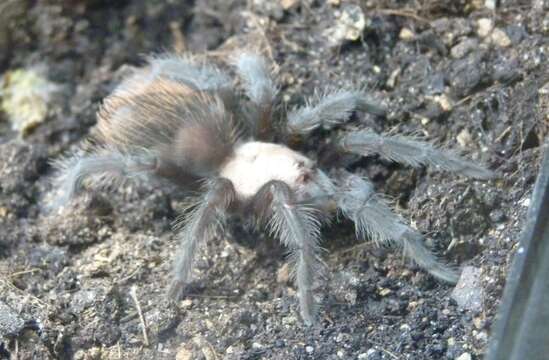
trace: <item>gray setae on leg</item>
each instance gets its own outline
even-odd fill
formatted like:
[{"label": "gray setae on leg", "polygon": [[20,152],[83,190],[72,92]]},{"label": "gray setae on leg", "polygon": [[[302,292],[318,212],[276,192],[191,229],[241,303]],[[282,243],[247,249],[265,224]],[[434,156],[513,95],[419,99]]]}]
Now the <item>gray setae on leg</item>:
[{"label": "gray setae on leg", "polygon": [[347,173],[341,182],[342,190],[337,199],[338,205],[344,215],[354,221],[357,235],[361,238],[369,237],[379,244],[390,243],[396,244],[403,249],[405,255],[414,261],[420,266],[437,278],[450,283],[457,283],[458,275],[449,267],[441,263],[424,245],[422,235],[417,231],[406,225],[401,217],[393,213],[385,201],[374,192],[373,186],[368,180],[353,174]]},{"label": "gray setae on leg", "polygon": [[175,259],[173,271],[173,278],[167,295],[174,300],[180,298],[185,286],[189,282],[194,256],[200,243],[209,239],[213,236],[216,228],[222,225],[226,213],[235,198],[235,192],[232,184],[229,180],[222,178],[212,180],[207,183],[205,193],[200,198],[193,209],[184,217],[179,235],[181,244]]},{"label": "gray setae on leg", "polygon": [[135,179],[150,174],[155,170],[156,162],[156,158],[151,154],[126,154],[115,149],[101,148],[93,151],[87,154],[75,154],[56,161],[53,165],[58,170],[53,180],[54,185],[58,192],[54,202],[53,207],[63,206],[79,192],[83,182],[88,181],[92,187],[112,185],[130,179]]},{"label": "gray setae on leg", "polygon": [[280,238],[281,242],[291,250],[291,259],[294,264],[295,280],[297,284],[301,315],[306,325],[311,325],[315,322],[316,306],[312,292],[315,279],[321,268],[322,263],[319,257],[320,248],[318,244],[320,223],[315,215],[315,210],[304,205],[297,204],[292,190],[284,183],[280,181],[271,181],[261,188],[254,200],[254,205],[263,218],[268,220],[268,225],[272,233]]},{"label": "gray setae on leg", "polygon": [[290,133],[301,134],[306,134],[315,129],[321,126],[330,128],[346,122],[351,116],[353,111],[360,110],[379,115],[384,115],[386,110],[383,104],[375,101],[362,91],[358,90],[336,90],[317,95],[315,100],[307,102],[306,106],[292,110],[288,115],[288,122],[287,126]]},{"label": "gray setae on leg", "polygon": [[475,178],[486,179],[493,177],[493,173],[481,166],[477,165],[470,161],[464,159],[450,151],[439,150],[429,143],[415,140],[399,135],[390,136],[377,134],[369,130],[347,133],[340,141],[340,145],[344,150],[364,156],[375,154],[379,154],[382,158],[416,167],[423,165],[429,165],[442,170],[451,171]]},{"label": "gray setae on leg", "polygon": [[273,103],[276,97],[278,90],[270,75],[268,67],[264,58],[257,54],[244,52],[235,57],[234,61],[234,65],[239,76],[242,80],[246,94],[253,104],[256,121],[251,125],[255,136],[261,139],[271,138],[271,119],[273,108]]}]

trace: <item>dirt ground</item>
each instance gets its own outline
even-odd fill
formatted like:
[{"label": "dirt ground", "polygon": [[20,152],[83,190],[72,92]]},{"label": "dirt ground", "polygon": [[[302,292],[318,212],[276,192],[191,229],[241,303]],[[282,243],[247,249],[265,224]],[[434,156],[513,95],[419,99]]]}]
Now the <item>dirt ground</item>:
[{"label": "dirt ground", "polygon": [[[510,0],[368,0],[363,2],[296,0],[204,0],[119,0],[5,0],[0,3],[0,60],[3,112],[0,116],[0,358],[25,359],[426,359],[479,359],[484,354],[513,254],[523,225],[548,129],[549,91],[549,2]],[[182,205],[182,197],[173,189],[154,188],[146,184],[128,184],[110,194],[90,191],[78,197],[73,205],[52,214],[46,211],[52,169],[49,162],[79,144],[96,122],[95,114],[101,101],[112,90],[129,67],[142,64],[144,55],[169,49],[222,55],[228,50],[259,46],[273,63],[284,107],[299,105],[318,87],[362,87],[390,108],[386,117],[357,113],[349,123],[332,130],[319,130],[294,145],[328,169],[336,164],[370,176],[379,191],[394,199],[397,211],[428,237],[427,242],[447,261],[477,275],[463,283],[479,301],[463,304],[449,285],[440,284],[394,251],[355,240],[352,224],[341,220],[323,228],[323,239],[330,276],[318,286],[317,296],[322,305],[319,324],[312,328],[303,327],[297,309],[294,286],[288,280],[284,249],[263,232],[249,232],[234,218],[226,232],[202,249],[188,294],[180,303],[169,303],[164,296],[177,240],[170,229]],[[341,156],[336,159],[324,149],[344,131],[368,127],[376,130],[418,134],[430,141],[457,149],[498,173],[493,181],[477,181],[424,168],[412,169],[370,157]],[[11,107],[16,80],[32,72],[26,84],[42,86],[33,100],[45,106],[30,123],[18,124],[25,110]]]}]

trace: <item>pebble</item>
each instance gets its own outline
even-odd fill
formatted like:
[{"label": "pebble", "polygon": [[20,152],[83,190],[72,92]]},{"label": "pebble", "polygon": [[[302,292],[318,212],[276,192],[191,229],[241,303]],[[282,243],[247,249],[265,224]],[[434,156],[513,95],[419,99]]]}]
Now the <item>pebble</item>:
[{"label": "pebble", "polygon": [[494,27],[494,22],[492,19],[488,18],[482,18],[477,20],[477,35],[482,38],[484,38],[488,36],[492,31]]},{"label": "pebble", "polygon": [[0,339],[8,335],[15,335],[19,333],[24,326],[24,320],[10,307],[6,304],[0,300]]},{"label": "pebble", "polygon": [[466,353],[461,354],[456,360],[471,360],[472,358],[470,354],[466,352]]},{"label": "pebble", "polygon": [[280,3],[282,7],[284,10],[288,10],[295,7],[299,2],[298,0],[281,0]]},{"label": "pebble", "polygon": [[175,360],[191,360],[193,355],[191,351],[187,349],[185,343],[184,345],[180,347],[180,348],[177,352],[175,358]]},{"label": "pebble", "polygon": [[481,270],[478,268],[467,266],[463,269],[457,285],[452,292],[451,296],[457,303],[460,308],[473,311],[480,311],[482,310],[485,294],[480,282],[481,274]]},{"label": "pebble", "polygon": [[1,86],[2,95],[1,108],[7,115],[13,130],[17,131],[23,136],[28,135],[33,129],[46,120],[52,99],[60,91],[60,87],[56,84],[48,80],[44,75],[47,70],[38,67],[27,69],[18,69],[7,72],[3,77],[3,82]]},{"label": "pebble", "polygon": [[466,38],[462,40],[459,43],[452,47],[450,53],[453,58],[458,59],[463,57],[477,48],[479,44],[479,41],[475,38]]},{"label": "pebble", "polygon": [[511,40],[507,34],[506,33],[506,32],[501,29],[495,28],[492,32],[490,38],[492,42],[492,43],[500,47],[509,47],[511,44]]},{"label": "pebble", "polygon": [[415,33],[411,30],[407,28],[402,28],[399,34],[399,38],[404,41],[410,41],[414,39],[415,37]]},{"label": "pebble", "polygon": [[310,354],[314,352],[314,348],[311,346],[306,346],[305,348],[306,352]]},{"label": "pebble", "polygon": [[495,10],[497,5],[497,0],[485,0],[485,7],[490,10]]},{"label": "pebble", "polygon": [[349,4],[341,9],[336,15],[336,21],[335,25],[325,30],[324,34],[332,46],[338,46],[347,41],[355,41],[360,38],[367,24],[366,18],[360,6],[353,4]]},{"label": "pebble", "polygon": [[384,288],[380,290],[379,294],[384,297],[392,293],[391,289],[385,288]]},{"label": "pebble", "polygon": [[472,136],[466,127],[457,135],[456,139],[459,145],[463,148],[469,148],[471,145],[473,141],[472,140]]},{"label": "pebble", "polygon": [[288,263],[285,263],[283,266],[278,269],[277,274],[277,283],[284,284],[288,283],[290,278],[290,267]]}]

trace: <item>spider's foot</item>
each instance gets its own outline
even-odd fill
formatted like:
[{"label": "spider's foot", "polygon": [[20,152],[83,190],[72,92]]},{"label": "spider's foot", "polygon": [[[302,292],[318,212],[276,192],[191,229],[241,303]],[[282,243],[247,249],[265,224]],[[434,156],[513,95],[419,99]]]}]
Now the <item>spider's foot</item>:
[{"label": "spider's foot", "polygon": [[177,301],[181,299],[183,296],[186,285],[183,281],[173,280],[170,285],[167,292],[167,296],[169,299]]}]

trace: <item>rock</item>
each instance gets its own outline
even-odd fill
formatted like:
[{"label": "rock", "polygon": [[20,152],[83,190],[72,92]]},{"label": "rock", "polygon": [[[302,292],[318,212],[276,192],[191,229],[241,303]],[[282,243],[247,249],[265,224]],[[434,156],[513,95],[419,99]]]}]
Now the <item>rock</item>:
[{"label": "rock", "polygon": [[2,94],[1,109],[6,113],[13,130],[17,131],[23,136],[28,135],[35,127],[44,122],[48,114],[50,104],[55,94],[59,92],[60,86],[48,80],[44,75],[46,70],[39,67],[28,69],[17,69],[6,73],[3,78],[2,85]]},{"label": "rock", "polygon": [[25,323],[23,319],[10,307],[6,304],[0,300],[0,339],[7,336],[14,336],[18,334],[24,327]]},{"label": "rock", "polygon": [[281,7],[285,10],[287,10],[291,9],[295,7],[299,4],[299,1],[297,0],[280,0]]},{"label": "rock", "polygon": [[340,302],[344,303],[348,303],[352,305],[356,304],[357,299],[358,295],[357,288],[360,283],[360,281],[356,274],[350,271],[342,271],[334,274],[332,284],[330,291],[336,298]]},{"label": "rock", "polygon": [[477,312],[482,310],[485,296],[484,290],[481,286],[480,282],[481,270],[475,267],[467,266],[463,270],[457,285],[452,292],[451,296],[457,303],[460,308]]},{"label": "rock", "polygon": [[267,16],[276,20],[281,20],[284,14],[283,11],[284,10],[282,2],[275,1],[257,0],[253,0],[253,6],[255,10],[260,14]]},{"label": "rock", "polygon": [[449,77],[451,85],[457,96],[462,97],[469,95],[480,82],[485,75],[485,67],[481,60],[481,57],[476,54],[472,54],[464,58],[456,61],[451,67]]},{"label": "rock", "polygon": [[481,18],[477,20],[477,35],[482,38],[486,37],[490,34],[494,27],[494,22],[492,19],[488,18]]},{"label": "rock", "polygon": [[414,39],[415,37],[415,35],[413,31],[407,28],[402,28],[399,34],[399,38],[404,41],[410,41]]},{"label": "rock", "polygon": [[463,57],[477,48],[479,43],[477,39],[475,38],[465,38],[453,47],[452,48],[450,52],[452,57],[458,59]]},{"label": "rock", "polygon": [[59,245],[78,245],[89,244],[102,241],[110,237],[112,233],[110,226],[109,221],[105,215],[111,213],[112,207],[104,197],[98,194],[94,194],[80,197],[63,206],[52,211],[42,221],[43,236],[48,244]]},{"label": "rock", "polygon": [[458,143],[461,147],[466,149],[471,147],[472,141],[472,137],[470,133],[467,128],[465,128],[457,135],[456,139]]},{"label": "rock", "polygon": [[495,0],[485,0],[485,7],[490,10],[495,10],[497,5],[497,1]]},{"label": "rock", "polygon": [[366,18],[360,6],[352,4],[343,7],[340,11],[336,12],[336,24],[324,31],[324,35],[332,46],[338,46],[347,41],[355,41],[360,38],[367,24]]},{"label": "rock", "polygon": [[466,353],[461,354],[456,360],[471,360],[472,358],[470,354],[466,352]]},{"label": "rock", "polygon": [[186,344],[183,344],[177,352],[175,358],[177,360],[190,360],[193,358],[193,354],[192,351],[191,351],[186,348]]},{"label": "rock", "polygon": [[506,32],[501,29],[495,28],[492,32],[490,38],[493,44],[500,47],[509,47],[511,44],[511,40],[507,34],[506,33]]},{"label": "rock", "polygon": [[290,276],[290,265],[286,262],[283,266],[278,269],[277,274],[277,282],[281,284],[286,284],[289,282]]}]

